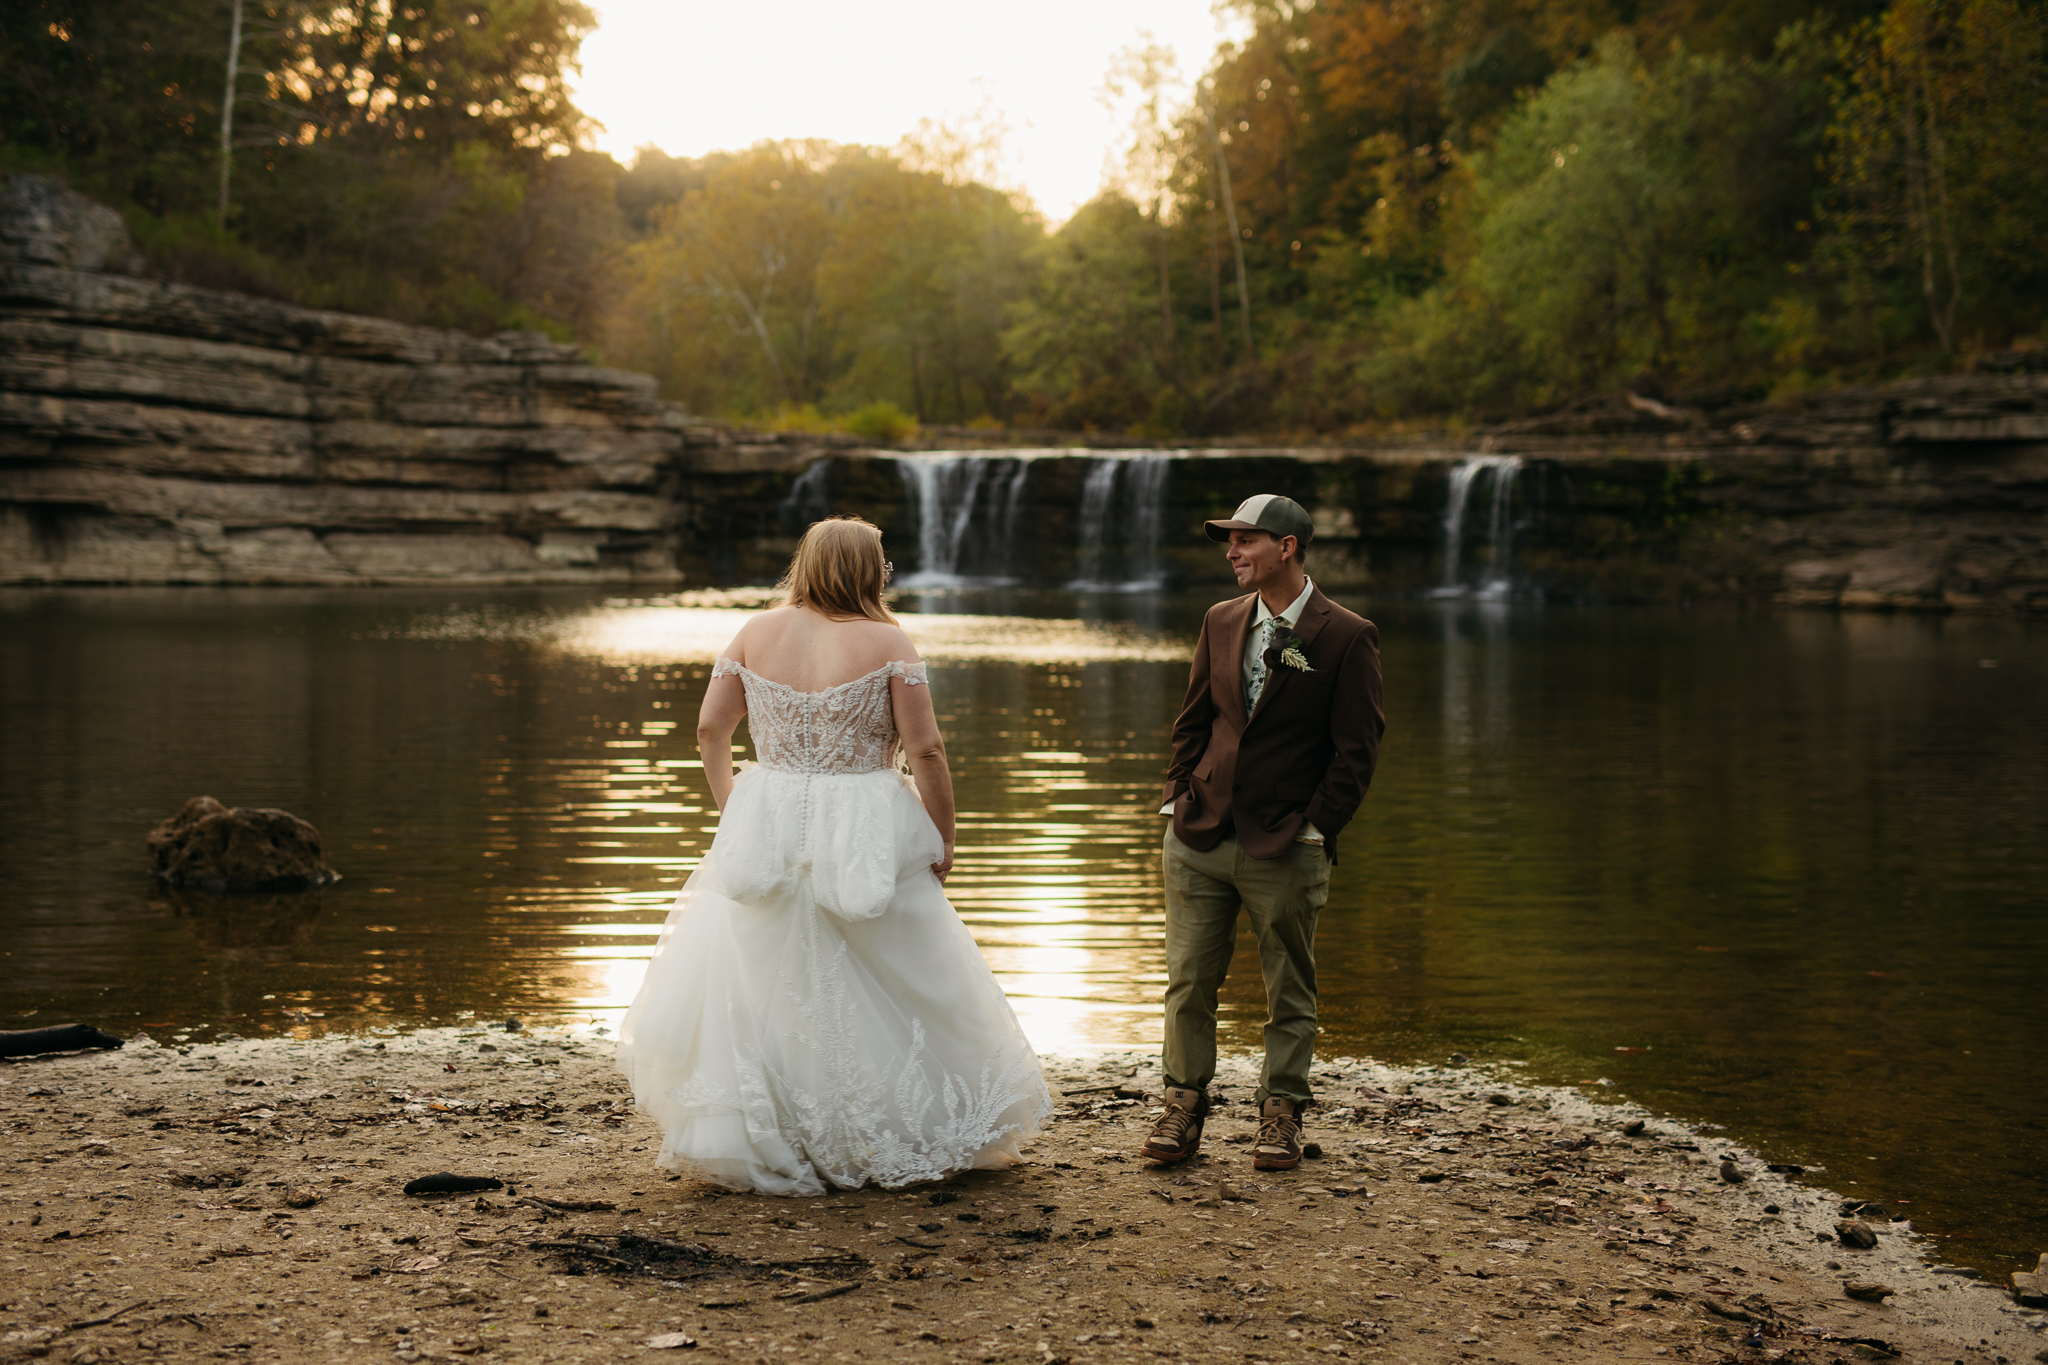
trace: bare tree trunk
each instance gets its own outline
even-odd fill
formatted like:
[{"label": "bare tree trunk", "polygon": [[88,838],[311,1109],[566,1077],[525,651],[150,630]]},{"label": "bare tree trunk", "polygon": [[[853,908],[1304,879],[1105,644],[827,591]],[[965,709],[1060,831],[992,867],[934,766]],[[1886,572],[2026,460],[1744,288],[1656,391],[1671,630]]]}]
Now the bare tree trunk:
[{"label": "bare tree trunk", "polygon": [[1174,320],[1171,288],[1168,233],[1163,218],[1166,197],[1162,191],[1153,214],[1160,283],[1160,298],[1162,333],[1162,352],[1166,370],[1170,373],[1177,369]]},{"label": "bare tree trunk", "polygon": [[[1940,131],[1927,68],[1927,60],[1924,54],[1921,65],[1921,105],[1924,115],[1927,146],[1927,181],[1931,192],[1928,211],[1937,223],[1949,279],[1948,299],[1939,305],[1930,291],[1929,306],[1938,314],[1934,323],[1946,351],[1955,350],[1955,319],[1960,297],[1960,277],[1945,176],[1945,144]],[[1926,280],[1931,292],[1933,283],[1931,272]]]},{"label": "bare tree trunk", "polygon": [[221,107],[220,152],[217,225],[225,231],[230,201],[230,184],[232,164],[233,124],[243,17],[243,0],[232,0],[231,33],[225,71],[224,94]]},{"label": "bare tree trunk", "polygon": [[1241,337],[1244,359],[1252,356],[1252,336],[1247,279],[1242,244],[1227,161],[1219,131],[1208,105],[1204,103],[1201,107],[1211,136],[1227,222],[1234,253],[1240,310]]},{"label": "bare tree trunk", "polygon": [[1208,212],[1208,244],[1211,268],[1210,291],[1212,310],[1213,366],[1219,376],[1224,368],[1224,345],[1221,312],[1222,303],[1221,284],[1221,261],[1216,239],[1216,213],[1213,201]]}]

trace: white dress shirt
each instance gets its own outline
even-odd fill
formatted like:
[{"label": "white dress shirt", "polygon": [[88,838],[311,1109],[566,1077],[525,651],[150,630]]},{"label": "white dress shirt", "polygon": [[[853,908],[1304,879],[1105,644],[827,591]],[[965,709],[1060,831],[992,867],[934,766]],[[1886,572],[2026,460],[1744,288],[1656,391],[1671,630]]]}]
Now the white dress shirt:
[{"label": "white dress shirt", "polygon": [[[1261,594],[1258,599],[1252,627],[1248,633],[1242,664],[1242,684],[1245,695],[1249,693],[1254,663],[1260,652],[1260,646],[1267,634],[1265,623],[1278,617],[1289,632],[1295,627],[1314,590],[1313,580],[1307,580],[1302,591],[1286,609],[1276,614],[1269,607]],[[1317,844],[1324,843],[1324,837],[1311,822],[1304,821],[1294,842]],[[1161,806],[1160,815],[1172,815],[1173,803],[1169,802]]]}]

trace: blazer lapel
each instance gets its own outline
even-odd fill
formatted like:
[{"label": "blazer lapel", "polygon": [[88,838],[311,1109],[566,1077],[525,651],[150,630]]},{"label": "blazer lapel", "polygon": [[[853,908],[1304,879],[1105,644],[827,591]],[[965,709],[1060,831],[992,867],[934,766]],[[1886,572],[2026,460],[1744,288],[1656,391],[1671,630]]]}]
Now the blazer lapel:
[{"label": "blazer lapel", "polygon": [[1234,719],[1241,734],[1249,720],[1244,692],[1243,675],[1244,652],[1257,606],[1257,595],[1253,594],[1232,605],[1233,613],[1218,636],[1218,645],[1224,656],[1211,662],[1212,691],[1221,691],[1221,708]]}]

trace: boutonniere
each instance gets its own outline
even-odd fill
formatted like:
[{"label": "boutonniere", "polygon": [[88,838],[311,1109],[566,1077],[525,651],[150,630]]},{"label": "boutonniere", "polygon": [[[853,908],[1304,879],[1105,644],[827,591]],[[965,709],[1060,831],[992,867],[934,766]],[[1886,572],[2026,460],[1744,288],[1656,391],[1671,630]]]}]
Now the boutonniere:
[{"label": "boutonniere", "polygon": [[1288,666],[1305,673],[1315,671],[1308,661],[1304,652],[1305,640],[1290,631],[1282,637],[1279,661]]}]

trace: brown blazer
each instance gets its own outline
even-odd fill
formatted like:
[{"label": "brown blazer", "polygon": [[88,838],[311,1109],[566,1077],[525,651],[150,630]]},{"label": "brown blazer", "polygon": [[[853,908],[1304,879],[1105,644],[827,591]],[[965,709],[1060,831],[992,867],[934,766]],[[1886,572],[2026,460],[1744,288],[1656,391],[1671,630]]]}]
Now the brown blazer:
[{"label": "brown blazer", "polygon": [[1191,848],[1207,851],[1234,833],[1250,857],[1272,860],[1287,852],[1304,820],[1321,830],[1334,863],[1338,835],[1350,821],[1369,787],[1384,726],[1377,627],[1314,589],[1293,631],[1313,671],[1305,673],[1280,662],[1277,644],[1266,654],[1270,672],[1255,712],[1246,713],[1242,660],[1257,608],[1256,593],[1218,604],[1207,612],[1193,658],[1187,696],[1172,733],[1172,755],[1162,800],[1172,803],[1174,833]]}]

